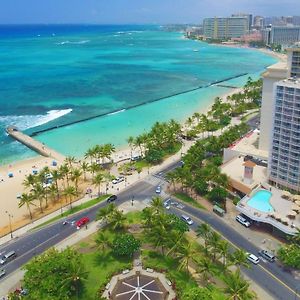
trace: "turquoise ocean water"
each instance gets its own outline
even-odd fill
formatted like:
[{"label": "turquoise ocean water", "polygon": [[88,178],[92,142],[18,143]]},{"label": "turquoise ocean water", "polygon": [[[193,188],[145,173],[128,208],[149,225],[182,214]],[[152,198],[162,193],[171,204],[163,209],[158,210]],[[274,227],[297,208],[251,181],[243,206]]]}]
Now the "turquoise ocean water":
[{"label": "turquoise ocean water", "polygon": [[[221,47],[184,39],[182,34],[161,31],[159,27],[139,26],[65,26],[0,26],[0,163],[31,157],[34,153],[5,135],[5,126],[15,125],[29,134],[53,128],[54,129],[37,134],[36,138],[60,152],[67,155],[82,156],[89,146],[110,142],[119,147],[126,145],[126,138],[130,135],[137,135],[150,128],[155,121],[166,121],[172,118],[182,122],[195,111],[207,106],[217,96],[231,90],[214,86],[205,87],[217,81],[247,73],[246,75],[223,83],[238,86],[243,85],[249,76],[256,78],[269,65],[275,62],[274,58],[252,50]],[[72,124],[76,121],[99,115],[101,116],[84,122]],[[199,87],[204,87],[191,92],[181,93]],[[60,128],[54,128],[63,124],[71,124]]]}]

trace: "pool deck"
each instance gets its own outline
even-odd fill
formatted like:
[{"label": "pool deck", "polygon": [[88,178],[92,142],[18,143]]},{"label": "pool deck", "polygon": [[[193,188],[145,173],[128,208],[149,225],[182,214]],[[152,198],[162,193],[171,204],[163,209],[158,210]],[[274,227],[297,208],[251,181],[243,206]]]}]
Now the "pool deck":
[{"label": "pool deck", "polygon": [[[263,187],[267,190],[271,191],[272,195],[270,199],[270,203],[274,210],[274,212],[263,212],[248,205],[247,203],[255,193],[264,188],[260,187],[256,189],[248,196],[247,195],[237,204],[236,209],[250,218],[255,221],[266,223],[270,224],[285,233],[289,235],[294,235],[297,231],[297,227],[300,228],[300,216],[299,212],[294,218],[289,218],[288,216],[291,211],[293,211],[293,208],[296,204],[291,201],[282,198],[282,191],[275,188],[267,184],[263,184]],[[300,212],[300,206],[299,209]]]}]

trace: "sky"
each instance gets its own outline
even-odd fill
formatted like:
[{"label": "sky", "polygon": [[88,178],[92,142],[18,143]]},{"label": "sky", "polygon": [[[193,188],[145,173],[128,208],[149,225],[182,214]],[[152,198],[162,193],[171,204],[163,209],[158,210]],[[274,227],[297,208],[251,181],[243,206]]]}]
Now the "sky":
[{"label": "sky", "polygon": [[161,24],[172,23],[201,23],[202,19],[206,17],[219,16],[228,16],[233,13],[240,12],[245,12],[265,16],[275,16],[300,14],[300,0],[0,0],[0,23],[3,24],[68,23],[86,23],[117,24],[138,23],[142,24],[151,23]]}]

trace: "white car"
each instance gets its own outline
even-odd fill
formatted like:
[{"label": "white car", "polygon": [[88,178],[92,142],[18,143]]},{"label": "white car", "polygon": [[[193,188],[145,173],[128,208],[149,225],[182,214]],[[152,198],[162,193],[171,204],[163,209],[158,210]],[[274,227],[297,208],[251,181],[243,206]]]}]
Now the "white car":
[{"label": "white car", "polygon": [[116,178],[112,180],[113,185],[114,184],[117,184],[124,181],[125,180],[124,177],[116,177]]},{"label": "white car", "polygon": [[4,276],[6,273],[7,272],[3,269],[0,269],[0,278]]},{"label": "white car", "polygon": [[259,258],[253,254],[249,253],[248,252],[247,259],[248,260],[254,264],[258,264],[259,262]]},{"label": "white car", "polygon": [[185,215],[182,215],[181,218],[183,221],[189,225],[193,225],[194,222],[193,221],[191,218]]},{"label": "white car", "polygon": [[241,215],[237,215],[239,216],[236,216],[236,221],[237,221],[241,224],[248,228],[249,226],[250,228],[251,223],[245,218]]},{"label": "white car", "polygon": [[158,194],[162,193],[161,192],[161,186],[157,186],[156,191],[154,191]]}]

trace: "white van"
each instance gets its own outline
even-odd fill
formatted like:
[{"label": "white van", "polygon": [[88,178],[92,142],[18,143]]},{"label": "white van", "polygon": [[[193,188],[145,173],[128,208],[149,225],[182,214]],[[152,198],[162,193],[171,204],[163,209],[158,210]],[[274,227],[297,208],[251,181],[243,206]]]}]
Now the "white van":
[{"label": "white van", "polygon": [[3,256],[0,260],[0,264],[3,265],[9,261],[15,258],[16,257],[16,253],[15,251],[11,251],[9,252]]}]

